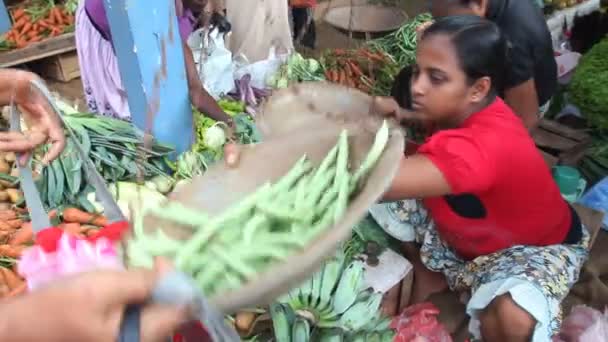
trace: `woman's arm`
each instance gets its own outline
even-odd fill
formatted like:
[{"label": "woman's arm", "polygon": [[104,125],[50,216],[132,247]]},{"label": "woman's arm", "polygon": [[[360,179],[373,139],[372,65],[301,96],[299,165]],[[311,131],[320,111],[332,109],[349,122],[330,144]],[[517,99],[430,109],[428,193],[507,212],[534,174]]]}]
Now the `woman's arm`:
[{"label": "woman's arm", "polygon": [[211,118],[217,121],[221,121],[231,125],[232,120],[219,106],[215,100],[210,96],[204,88],[200,80],[196,67],[191,49],[186,42],[183,42],[183,46],[188,83],[192,104],[200,111]]},{"label": "woman's arm", "polygon": [[451,193],[451,188],[441,171],[436,167],[430,159],[421,154],[417,154],[412,156],[403,158],[400,163],[399,169],[390,187],[383,197],[383,201],[393,201],[411,198],[437,197]]}]

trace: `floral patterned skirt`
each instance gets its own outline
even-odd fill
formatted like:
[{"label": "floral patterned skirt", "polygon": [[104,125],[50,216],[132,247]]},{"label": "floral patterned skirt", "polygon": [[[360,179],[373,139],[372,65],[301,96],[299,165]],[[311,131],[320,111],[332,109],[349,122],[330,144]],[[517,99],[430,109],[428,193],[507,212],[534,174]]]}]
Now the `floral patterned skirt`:
[{"label": "floral patterned skirt", "polygon": [[[550,341],[552,336],[559,330],[562,316],[561,303],[577,280],[582,266],[587,259],[590,236],[587,230],[583,228],[583,236],[580,242],[574,245],[563,244],[540,247],[519,245],[468,261],[463,260],[441,239],[421,202],[414,200],[406,200],[382,205],[387,206],[392,226],[399,225],[404,229],[412,229],[416,240],[421,246],[420,251],[422,263],[430,270],[444,274],[451,289],[457,292],[468,292],[471,296],[467,306],[467,313],[472,317],[469,329],[475,338],[480,338],[478,313],[491,303],[494,298],[509,293],[515,302],[531,314],[538,322],[532,341]],[[387,227],[387,222],[378,223],[382,226]]]}]

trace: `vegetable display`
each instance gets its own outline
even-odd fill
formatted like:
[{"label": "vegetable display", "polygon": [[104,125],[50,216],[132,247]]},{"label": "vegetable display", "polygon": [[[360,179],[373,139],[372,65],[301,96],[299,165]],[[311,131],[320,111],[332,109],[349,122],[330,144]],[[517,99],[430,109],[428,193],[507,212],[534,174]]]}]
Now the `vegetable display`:
[{"label": "vegetable display", "polygon": [[293,83],[309,81],[321,81],[325,80],[320,63],[316,60],[311,58],[307,59],[298,53],[294,53],[289,58],[287,62],[281,66],[277,73],[268,80],[268,85],[276,89],[286,88]]},{"label": "vegetable display", "polygon": [[380,307],[383,295],[364,288],[364,267],[362,261],[357,260],[347,263],[343,252],[339,252],[336,256],[331,259],[308,281],[298,288],[293,289],[285,296],[271,306],[270,311],[272,317],[274,333],[277,341],[296,342],[321,341],[370,341],[370,340],[391,342],[396,334],[389,328],[390,319],[382,317]]},{"label": "vegetable display", "polygon": [[5,33],[0,41],[0,50],[6,50],[23,48],[33,43],[39,42],[49,37],[55,37],[74,30],[74,15],[77,5],[77,0],[68,0],[62,5],[56,5],[54,1],[48,0],[33,0],[22,6],[15,8],[10,11],[12,22],[11,30]]},{"label": "vegetable display", "polygon": [[235,80],[235,91],[228,94],[231,98],[245,104],[245,111],[252,116],[255,117],[256,113],[255,107],[259,105],[264,98],[270,96],[270,92],[265,89],[259,89],[255,87],[251,86],[251,74],[246,74],[240,79]]},{"label": "vegetable display", "polygon": [[[156,233],[144,233],[142,216],[134,219],[134,235],[127,245],[127,253],[130,264],[138,266],[151,266],[154,256],[164,256],[172,259],[179,269],[192,275],[205,294],[212,295],[222,291],[238,288],[245,282],[264,270],[272,263],[282,260],[303,247],[322,232],[340,220],[346,211],[350,199],[358,190],[382,154],[389,138],[389,127],[385,121],[376,134],[375,141],[361,166],[352,172],[348,168],[349,149],[347,131],[341,133],[337,144],[316,168],[304,155],[283,178],[273,184],[267,183],[232,207],[212,218],[196,210],[171,202],[149,210],[150,214],[162,221],[161,225],[154,227],[147,225],[146,229]],[[178,241],[169,237],[162,229],[168,223],[191,228],[193,235],[186,241]]]},{"label": "vegetable display", "polygon": [[393,59],[399,66],[404,67],[412,64],[415,60],[415,56],[417,44],[417,37],[416,28],[424,23],[432,20],[431,14],[427,13],[422,13],[406,23],[396,31],[383,37],[370,41],[369,46],[374,50],[380,51],[385,53],[392,57]]},{"label": "vegetable display", "polygon": [[[154,143],[151,150],[144,148],[141,133],[130,123],[115,119],[88,114],[64,115],[64,120],[74,133],[76,138],[94,163],[103,178],[109,181],[135,180],[140,173],[147,178],[165,174],[165,158],[173,151],[169,147]],[[56,209],[66,206],[75,206],[83,208],[89,211],[93,210],[91,203],[87,200],[86,196],[92,189],[87,183],[87,177],[86,172],[83,168],[83,161],[78,158],[73,142],[68,139],[66,147],[63,153],[47,167],[41,168],[39,164],[36,171],[40,174],[36,181],[43,202],[47,208]],[[141,160],[143,155],[147,157],[145,161]]]},{"label": "vegetable display", "polygon": [[355,50],[345,50],[339,49],[329,50],[324,53],[321,58],[321,62],[323,66],[326,79],[331,82],[358,89],[364,92],[376,95],[388,95],[390,92],[395,75],[399,72],[399,66],[388,56],[382,52],[371,52],[367,47]]},{"label": "vegetable display", "polygon": [[606,81],[608,78],[608,45],[608,38],[604,38],[601,42],[598,43],[582,57],[575,71],[571,82],[569,86],[569,97],[574,104],[578,107],[591,126],[603,132],[608,132],[608,85]]}]

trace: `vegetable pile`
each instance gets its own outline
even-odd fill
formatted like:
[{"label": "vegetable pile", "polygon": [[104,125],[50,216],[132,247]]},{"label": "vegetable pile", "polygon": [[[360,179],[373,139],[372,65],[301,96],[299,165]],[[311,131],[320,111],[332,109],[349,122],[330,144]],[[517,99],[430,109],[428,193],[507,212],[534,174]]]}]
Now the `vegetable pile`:
[{"label": "vegetable pile", "polygon": [[388,56],[382,52],[372,52],[365,48],[354,50],[346,50],[338,49],[326,51],[321,58],[324,69],[326,79],[331,82],[358,89],[364,92],[376,95],[388,95],[390,92],[395,75],[399,72],[399,66]]},{"label": "vegetable pile", "polygon": [[[227,290],[239,288],[242,284],[266,269],[271,264],[284,259],[304,246],[326,229],[340,220],[346,211],[350,199],[358,190],[382,154],[389,138],[389,127],[384,121],[367,156],[359,168],[351,173],[348,167],[349,146],[346,130],[341,133],[337,144],[316,168],[304,155],[283,178],[273,184],[267,183],[232,207],[212,219],[199,211],[170,202],[149,209],[148,213],[163,222],[155,227],[149,227],[153,233],[144,233],[142,217],[134,217],[134,235],[127,245],[127,254],[130,263],[135,266],[151,266],[154,256],[164,256],[172,259],[179,269],[193,276],[204,293],[211,295]],[[192,236],[186,241],[180,241],[170,238],[162,229],[169,224],[192,229]]]},{"label": "vegetable pile", "polygon": [[597,44],[582,57],[576,69],[569,88],[570,99],[581,111],[592,127],[604,132],[608,132],[608,85],[606,81],[608,78],[608,45],[608,37]]},{"label": "vegetable pile", "polygon": [[259,89],[250,85],[251,79],[251,74],[246,74],[239,80],[235,80],[235,91],[228,94],[231,98],[242,103],[246,104],[245,111],[253,117],[255,117],[256,113],[255,107],[259,105],[264,98],[270,96],[270,92],[265,89]]},{"label": "vegetable pile", "polygon": [[23,5],[15,8],[10,11],[10,15],[12,20],[12,28],[4,35],[0,41],[0,50],[21,49],[33,43],[39,42],[49,37],[55,37],[74,30],[74,15],[77,5],[77,0],[68,0],[62,5],[56,5],[54,0],[33,0]]},{"label": "vegetable pile", "polygon": [[324,81],[325,79],[320,63],[316,60],[311,58],[307,59],[302,56],[298,53],[294,53],[289,58],[286,64],[284,64],[280,67],[279,71],[268,80],[268,85],[276,89],[286,88],[293,83],[309,81]]},{"label": "vegetable pile", "polygon": [[432,20],[431,14],[427,13],[423,13],[408,22],[396,31],[383,37],[373,40],[369,42],[370,47],[374,50],[380,51],[392,57],[393,59],[399,66],[404,67],[410,65],[415,61],[415,57],[417,44],[417,39],[416,28],[424,23]]},{"label": "vegetable pile", "polygon": [[[127,122],[106,117],[80,113],[78,114],[64,115],[64,120],[74,133],[76,138],[94,163],[103,178],[110,181],[135,180],[140,173],[147,178],[164,174],[166,166],[165,159],[173,150],[169,147],[154,143],[151,150],[144,148],[142,135],[134,126]],[[40,175],[36,181],[43,202],[47,208],[56,209],[68,206],[74,206],[93,211],[91,203],[87,200],[86,195],[93,190],[87,183],[86,172],[83,168],[83,162],[79,157],[72,142],[68,139],[64,152],[48,166],[37,170]],[[147,156],[147,160],[141,160],[143,155]]]}]

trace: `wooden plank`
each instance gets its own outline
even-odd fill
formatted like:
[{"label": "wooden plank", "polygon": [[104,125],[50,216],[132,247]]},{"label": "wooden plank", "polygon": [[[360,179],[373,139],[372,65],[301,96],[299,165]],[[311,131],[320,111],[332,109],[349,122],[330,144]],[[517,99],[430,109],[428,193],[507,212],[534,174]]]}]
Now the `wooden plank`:
[{"label": "wooden plank", "polygon": [[573,204],[573,208],[575,209],[579,216],[583,224],[588,230],[591,236],[590,239],[589,249],[591,249],[595,241],[600,230],[602,225],[602,221],[604,217],[604,213],[600,211],[589,208],[579,204]]},{"label": "wooden plank", "polygon": [[578,141],[584,141],[590,138],[589,134],[583,131],[570,128],[570,127],[563,125],[555,121],[544,119],[542,119],[539,124],[539,127],[546,130],[564,137],[572,139]]},{"label": "wooden plank", "polygon": [[547,153],[545,151],[539,150],[541,153],[545,161],[549,167],[550,169],[558,163],[558,158]]},{"label": "wooden plank", "polygon": [[550,132],[543,129],[537,129],[532,132],[532,136],[537,146],[547,148],[553,149],[561,151],[566,151],[571,149],[577,146],[579,142],[561,136]]},{"label": "wooden plank", "polygon": [[74,33],[68,33],[60,36],[47,39],[38,43],[32,44],[24,48],[0,53],[0,67],[4,68],[18,65],[53,56],[67,52],[76,50],[75,39]]}]

